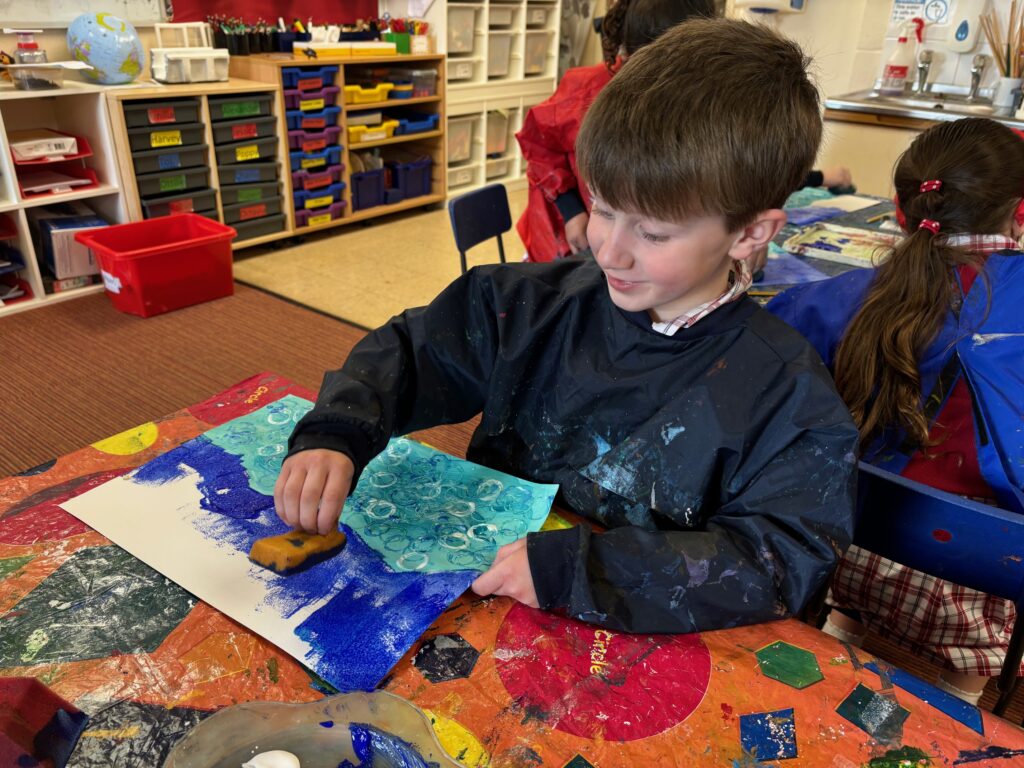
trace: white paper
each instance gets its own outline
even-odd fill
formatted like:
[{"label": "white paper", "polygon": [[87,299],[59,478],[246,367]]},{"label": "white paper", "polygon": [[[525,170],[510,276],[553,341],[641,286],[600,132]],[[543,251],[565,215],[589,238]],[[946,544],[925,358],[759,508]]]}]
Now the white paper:
[{"label": "white paper", "polygon": [[836,197],[819,199],[811,203],[809,207],[832,208],[840,209],[847,212],[851,212],[877,205],[879,201],[877,199],[854,195],[841,195]]}]

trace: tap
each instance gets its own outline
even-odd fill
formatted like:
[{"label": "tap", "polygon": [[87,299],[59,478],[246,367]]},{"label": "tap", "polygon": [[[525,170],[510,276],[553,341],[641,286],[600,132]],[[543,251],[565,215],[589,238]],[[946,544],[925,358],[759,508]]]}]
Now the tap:
[{"label": "tap", "polygon": [[989,57],[984,54],[978,54],[973,57],[971,72],[971,85],[967,97],[967,101],[972,102],[977,100],[980,83],[985,70],[989,61]]},{"label": "tap", "polygon": [[919,52],[917,62],[917,77],[916,92],[923,95],[930,87],[927,81],[930,69],[933,59],[933,51],[929,49],[924,49]]}]

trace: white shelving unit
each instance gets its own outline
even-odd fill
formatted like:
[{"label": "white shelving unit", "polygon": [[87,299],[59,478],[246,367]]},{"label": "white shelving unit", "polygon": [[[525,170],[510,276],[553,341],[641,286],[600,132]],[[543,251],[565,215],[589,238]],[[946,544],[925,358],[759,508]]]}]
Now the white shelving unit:
[{"label": "white shelving unit", "polygon": [[[488,183],[503,182],[510,188],[525,187],[525,166],[514,137],[530,107],[548,98],[555,89],[556,82],[561,8],[559,0],[525,0],[470,2],[455,0],[435,0],[426,13],[439,52],[447,53],[447,92],[448,138],[447,189],[449,194],[460,194]],[[493,139],[496,122],[505,127],[508,136],[502,152],[488,151],[488,135]],[[397,0],[380,0],[380,11],[402,17],[408,8]],[[466,124],[472,126],[472,137],[467,158],[462,138]]]},{"label": "white shelving unit", "polygon": [[[51,91],[19,91],[8,85],[0,87],[0,214],[13,224],[17,234],[8,241],[20,251],[25,263],[23,268],[12,274],[28,285],[32,296],[16,298],[0,305],[0,316],[103,290],[102,283],[49,294],[44,288],[43,273],[35,248],[26,213],[29,209],[74,200],[84,200],[97,213],[112,223],[122,223],[128,218],[120,192],[117,166],[105,96],[106,89],[83,83],[70,83],[64,87]],[[15,167],[7,138],[10,131],[43,127],[87,138],[93,154],[80,162],[96,173],[98,184],[85,189],[49,195],[24,196],[20,194]]]}]

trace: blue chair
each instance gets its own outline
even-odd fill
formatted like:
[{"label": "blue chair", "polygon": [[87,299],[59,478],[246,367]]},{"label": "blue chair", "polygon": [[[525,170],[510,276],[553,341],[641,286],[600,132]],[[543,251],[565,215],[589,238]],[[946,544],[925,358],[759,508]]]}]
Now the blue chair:
[{"label": "blue chair", "polygon": [[511,229],[512,223],[506,188],[500,184],[493,184],[451,199],[448,204],[451,223],[457,248],[460,254],[462,273],[467,272],[466,252],[477,245],[491,238],[497,237],[500,262],[506,261],[501,235]]},{"label": "blue chair", "polygon": [[1017,675],[1024,647],[1024,515],[1003,510],[935,489],[861,462],[859,476],[858,501],[859,512],[853,542],[860,547],[904,565],[963,586],[1010,600],[1016,604],[1017,616],[1006,658],[998,681],[999,699],[992,712],[1002,716],[1020,681]]}]

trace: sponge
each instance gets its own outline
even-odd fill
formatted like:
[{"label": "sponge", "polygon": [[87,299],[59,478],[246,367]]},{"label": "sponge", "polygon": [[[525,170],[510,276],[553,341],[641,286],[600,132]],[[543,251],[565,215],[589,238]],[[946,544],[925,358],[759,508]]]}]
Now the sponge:
[{"label": "sponge", "polygon": [[296,531],[255,540],[249,554],[249,559],[253,562],[281,574],[293,573],[304,569],[329,557],[343,548],[346,543],[346,535],[338,529],[324,535]]}]

